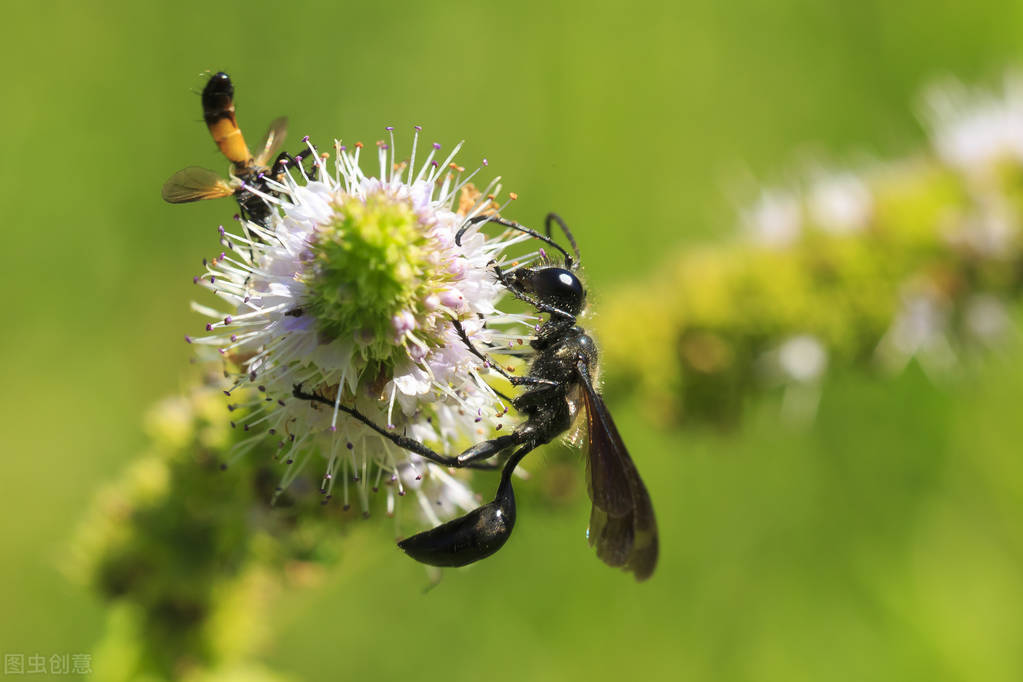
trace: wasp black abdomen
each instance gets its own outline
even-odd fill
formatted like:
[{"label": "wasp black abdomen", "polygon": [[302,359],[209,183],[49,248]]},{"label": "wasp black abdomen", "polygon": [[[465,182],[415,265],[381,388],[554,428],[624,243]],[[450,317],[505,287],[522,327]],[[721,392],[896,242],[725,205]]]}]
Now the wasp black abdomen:
[{"label": "wasp black abdomen", "polygon": [[399,547],[415,560],[430,565],[441,567],[457,567],[464,566],[489,556],[496,552],[505,544],[513,529],[515,517],[513,504],[510,516],[501,507],[493,503],[479,507],[466,515],[448,522],[431,530],[418,534],[398,543]]},{"label": "wasp black abdomen", "polygon": [[412,558],[425,564],[442,567],[455,567],[464,566],[492,555],[506,543],[514,527],[516,516],[515,498],[510,479],[513,468],[531,448],[522,448],[511,457],[512,465],[505,468],[495,499],[463,516],[399,542],[398,546]]}]

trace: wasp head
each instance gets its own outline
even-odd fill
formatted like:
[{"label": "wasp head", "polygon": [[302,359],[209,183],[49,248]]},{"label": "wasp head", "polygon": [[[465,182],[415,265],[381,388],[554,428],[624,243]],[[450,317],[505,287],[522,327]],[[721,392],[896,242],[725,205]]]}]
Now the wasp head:
[{"label": "wasp head", "polygon": [[514,288],[524,293],[533,295],[538,301],[558,308],[573,315],[580,315],[585,303],[586,293],[581,281],[575,273],[566,268],[554,266],[544,266],[533,268],[525,267],[512,271],[508,277]]}]

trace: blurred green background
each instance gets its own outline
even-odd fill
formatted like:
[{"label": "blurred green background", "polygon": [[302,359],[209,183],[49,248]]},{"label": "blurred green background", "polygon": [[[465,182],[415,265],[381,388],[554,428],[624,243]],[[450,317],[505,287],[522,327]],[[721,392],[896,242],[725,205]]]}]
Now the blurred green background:
[{"label": "blurred green background", "polygon": [[[2,414],[4,465],[1,481],[0,652],[88,653],[104,627],[101,603],[60,575],[68,543],[91,497],[145,447],[140,418],[150,402],[181,389],[191,353],[181,338],[201,324],[188,307],[200,258],[216,251],[216,226],[230,218],[229,202],[169,207],[158,196],[168,174],[188,164],[224,167],[201,122],[197,95],[203,69],[226,69],[236,81],[240,124],[253,137],[277,114],[290,116],[292,137],[374,141],[388,124],[402,131],[417,123],[446,147],[465,137],[464,166],[484,156],[520,198],[509,214],[530,224],[556,209],[575,227],[596,296],[639,277],[686,243],[728,238],[735,222],[725,186],[746,167],[765,180],[783,175],[803,149],[841,162],[862,151],[892,157],[919,148],[924,137],[913,113],[919,88],[937,74],[989,80],[1023,56],[1023,4],[1002,2],[746,0],[731,2],[635,2],[617,7],[531,1],[506,3],[7,3],[0,55],[7,66],[0,116],[8,147],[0,169],[7,250]],[[829,378],[817,420],[806,430],[781,426],[772,403],[755,407],[737,433],[658,431],[635,406],[609,399],[657,507],[664,555],[656,576],[643,586],[595,561],[583,538],[589,508],[581,497],[566,509],[522,508],[515,538],[502,553],[422,594],[426,574],[394,549],[390,523],[370,520],[353,531],[340,564],[320,588],[289,592],[274,611],[275,640],[265,660],[299,679],[596,680],[1017,680],[1023,678],[1023,472],[1019,388],[1023,383],[1023,351],[988,358],[968,378],[937,387],[913,366],[893,381],[851,374]]]}]

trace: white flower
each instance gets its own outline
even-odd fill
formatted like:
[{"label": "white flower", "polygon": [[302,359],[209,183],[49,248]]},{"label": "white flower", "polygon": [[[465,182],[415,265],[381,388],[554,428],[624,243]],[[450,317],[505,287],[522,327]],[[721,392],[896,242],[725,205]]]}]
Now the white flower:
[{"label": "white flower", "polygon": [[880,361],[891,371],[901,371],[913,357],[917,357],[935,379],[943,372],[947,371],[956,363],[956,356],[949,338],[950,329],[951,307],[947,299],[931,285],[915,283],[909,287],[902,297],[901,306],[890,327],[879,343],[877,350]]},{"label": "white flower", "polygon": [[945,235],[951,245],[970,251],[984,258],[1001,259],[1010,259],[1015,257],[1018,250],[1020,229],[1015,207],[1006,197],[995,194],[980,193],[970,211],[951,221],[945,230]]},{"label": "white flower", "polygon": [[966,302],[964,314],[964,323],[965,329],[972,338],[985,345],[993,346],[1005,340],[1012,329],[1012,323],[1006,304],[998,298],[990,294],[979,293],[974,295]]},{"label": "white flower", "polygon": [[820,399],[822,379],[828,365],[829,353],[823,342],[813,334],[804,333],[787,337],[779,345],[760,356],[759,363],[765,378],[771,383],[780,384],[783,388],[781,411],[783,417],[790,422],[799,425],[808,424],[815,416]]},{"label": "white flower", "polygon": [[[332,172],[310,145],[314,167],[310,178],[299,164],[279,182],[267,180],[268,194],[261,194],[275,209],[267,225],[243,222],[240,236],[220,230],[224,250],[196,280],[226,302],[224,311],[195,304],[196,309],[212,318],[206,336],[188,341],[217,347],[235,383],[227,395],[238,395],[236,426],[254,433],[232,452],[232,460],[272,437],[287,468],[280,489],[286,487],[313,455],[327,458],[322,490],[328,500],[340,476],[345,505],[350,504],[348,482],[355,481],[359,505],[368,513],[368,490],[388,483],[388,510],[393,510],[394,492],[416,491],[429,521],[475,505],[471,491],[439,466],[401,448],[340,410],[341,405],[355,408],[381,426],[424,442],[443,453],[455,454],[460,447],[489,436],[506,421],[507,406],[478,373],[479,364],[459,338],[450,321],[457,318],[476,345],[506,344],[530,332],[534,317],[502,314],[497,307],[505,292],[488,268],[491,261],[503,262],[506,247],[530,238],[518,232],[492,237],[472,224],[456,245],[455,235],[471,218],[496,211],[497,178],[481,193],[468,182],[480,169],[463,178],[464,170],[453,163],[458,146],[440,163],[437,143],[418,167],[416,161],[418,126],[409,163],[395,163],[393,144],[378,143],[379,177],[370,177],[360,169],[361,142],[350,151],[338,143]],[[292,396],[295,385],[335,406]]]},{"label": "white flower", "polygon": [[837,234],[855,232],[865,227],[873,210],[873,198],[865,182],[856,175],[850,172],[822,174],[814,180],[810,188],[808,201],[810,214],[818,229]]},{"label": "white flower", "polygon": [[786,339],[777,350],[777,364],[781,372],[787,380],[799,383],[811,383],[816,381],[821,377],[827,366],[828,360],[828,354],[827,350],[818,338],[809,334],[799,334]]},{"label": "white flower", "polygon": [[1002,92],[998,93],[970,89],[956,81],[944,82],[929,89],[926,94],[924,118],[930,130],[933,143],[939,156],[947,163],[969,173],[985,173],[997,162],[1008,159],[1023,164],[1023,78],[1018,74],[1007,74]]},{"label": "white flower", "polygon": [[798,199],[794,194],[779,190],[764,190],[753,205],[743,211],[741,217],[745,232],[754,242],[760,245],[773,248],[782,248],[790,245],[799,238],[802,227],[801,207]]}]

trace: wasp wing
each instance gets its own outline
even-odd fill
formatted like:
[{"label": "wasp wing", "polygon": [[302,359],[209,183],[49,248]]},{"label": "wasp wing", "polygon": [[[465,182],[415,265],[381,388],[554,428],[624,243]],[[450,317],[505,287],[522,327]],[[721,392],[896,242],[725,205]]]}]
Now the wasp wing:
[{"label": "wasp wing", "polygon": [[266,167],[271,159],[277,156],[283,146],[286,135],[288,123],[287,117],[279,117],[272,122],[269,127],[264,138],[258,148],[258,152],[255,157],[254,162],[255,166]]},{"label": "wasp wing", "polygon": [[184,203],[207,199],[227,197],[233,195],[235,191],[228,182],[213,171],[200,167],[193,166],[178,171],[165,182],[162,189],[162,198],[169,203]]},{"label": "wasp wing", "polygon": [[586,365],[581,360],[577,366],[587,414],[588,448],[587,472],[589,493],[593,504],[588,535],[590,545],[595,546],[598,557],[607,564],[632,571],[638,581],[646,580],[653,573],[658,557],[658,538],[656,522],[650,497],[602,399],[593,386]]}]

